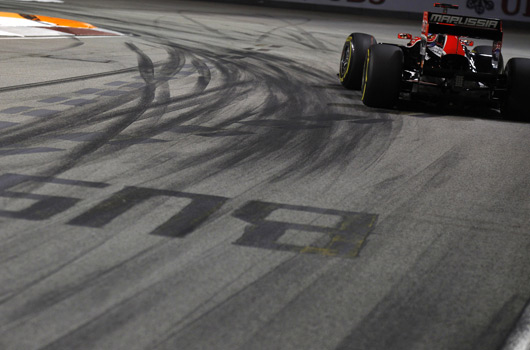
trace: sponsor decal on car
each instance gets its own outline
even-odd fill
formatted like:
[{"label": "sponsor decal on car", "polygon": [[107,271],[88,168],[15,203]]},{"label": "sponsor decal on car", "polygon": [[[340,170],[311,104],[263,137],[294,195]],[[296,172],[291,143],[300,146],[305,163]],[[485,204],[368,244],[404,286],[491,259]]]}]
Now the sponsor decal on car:
[{"label": "sponsor decal on car", "polygon": [[470,26],[484,28],[494,29],[498,29],[501,21],[494,19],[486,19],[470,17],[440,14],[438,13],[431,13],[429,18],[429,22],[443,23],[457,25]]}]

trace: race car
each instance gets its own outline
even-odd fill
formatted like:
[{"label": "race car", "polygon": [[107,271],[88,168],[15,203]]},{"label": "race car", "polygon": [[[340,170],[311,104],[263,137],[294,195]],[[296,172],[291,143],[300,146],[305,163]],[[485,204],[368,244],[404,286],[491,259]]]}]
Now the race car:
[{"label": "race car", "polygon": [[[342,85],[347,88],[361,90],[363,103],[368,107],[393,108],[400,99],[441,101],[466,105],[474,101],[501,111],[503,115],[515,119],[524,119],[530,121],[530,58],[510,58],[505,66],[501,51],[503,38],[502,23],[500,19],[471,17],[448,14],[449,9],[458,9],[458,5],[435,3],[435,7],[444,9],[442,13],[424,11],[421,34],[418,38],[406,33],[399,33],[398,38],[408,40],[407,45],[379,44],[373,36],[363,33],[353,33],[347,38],[342,51],[338,76]],[[474,39],[492,44],[474,46]]]}]

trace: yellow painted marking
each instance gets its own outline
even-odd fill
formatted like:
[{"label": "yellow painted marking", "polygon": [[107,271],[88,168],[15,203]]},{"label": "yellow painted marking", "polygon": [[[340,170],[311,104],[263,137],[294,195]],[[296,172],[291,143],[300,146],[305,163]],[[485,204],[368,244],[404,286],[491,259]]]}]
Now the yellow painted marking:
[{"label": "yellow painted marking", "polygon": [[347,255],[352,258],[357,257],[361,249],[361,248],[365,241],[365,239],[364,239],[357,241],[357,245],[356,249],[352,250],[350,254]]},{"label": "yellow painted marking", "polygon": [[308,253],[319,254],[325,256],[337,256],[338,254],[338,250],[334,249],[322,248],[307,246],[300,251],[302,253]]},{"label": "yellow painted marking", "polygon": [[356,217],[351,217],[342,221],[340,226],[338,229],[341,231],[346,231],[350,226],[353,223],[358,219],[358,215],[354,216]]},{"label": "yellow painted marking", "polygon": [[339,242],[354,243],[358,241],[358,239],[356,238],[348,239],[350,238],[345,238],[344,236],[336,235],[337,236],[333,236],[329,244],[328,243],[328,247],[332,246],[334,243]]},{"label": "yellow painted marking", "polygon": [[374,215],[371,222],[368,227],[371,228],[372,228],[375,223],[375,222],[377,218],[375,215]]}]

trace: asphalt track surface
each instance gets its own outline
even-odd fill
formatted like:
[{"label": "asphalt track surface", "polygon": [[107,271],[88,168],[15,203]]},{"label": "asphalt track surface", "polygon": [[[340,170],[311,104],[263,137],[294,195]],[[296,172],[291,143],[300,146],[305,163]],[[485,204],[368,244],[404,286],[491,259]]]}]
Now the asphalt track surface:
[{"label": "asphalt track surface", "polygon": [[[420,22],[198,2],[71,1],[61,4],[2,2],[0,9],[75,19],[127,34],[123,37],[1,41],[0,118],[0,348],[5,349],[426,349],[500,349],[515,325],[530,297],[530,124],[503,120],[494,113],[443,111],[426,108],[398,110],[368,109],[361,104],[359,92],[343,90],[336,77],[343,40],[353,31],[373,33],[379,41],[393,41],[397,31],[419,32]],[[504,55],[530,57],[530,34],[505,29]]]}]

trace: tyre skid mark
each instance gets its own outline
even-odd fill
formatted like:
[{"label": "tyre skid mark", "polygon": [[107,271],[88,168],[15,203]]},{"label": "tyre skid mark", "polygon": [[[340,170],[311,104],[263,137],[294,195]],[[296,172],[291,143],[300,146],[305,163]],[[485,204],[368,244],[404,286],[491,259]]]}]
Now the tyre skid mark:
[{"label": "tyre skid mark", "polygon": [[[95,105],[81,109],[70,109],[62,112],[56,116],[42,120],[37,120],[31,123],[26,123],[15,128],[3,131],[0,135],[2,138],[0,145],[4,147],[13,144],[25,143],[24,141],[35,142],[34,137],[38,134],[41,140],[51,133],[61,130],[76,129],[77,127],[121,116],[126,113],[130,113],[138,107],[127,108],[122,114],[118,113],[105,116],[102,120],[98,118],[105,111],[117,108],[141,97],[148,87],[144,87],[144,91],[138,90],[128,91],[117,98],[110,100],[101,100]],[[154,85],[165,83],[166,79],[161,81],[153,82]],[[78,115],[89,116],[88,118],[76,118]],[[175,71],[170,74],[176,74],[181,67],[177,67]],[[100,89],[93,89],[88,93],[98,92]],[[85,79],[84,75],[74,80]],[[132,71],[130,68],[126,71]],[[151,89],[156,87],[153,85]],[[138,70],[138,67],[133,70]]]},{"label": "tyre skid mark", "polygon": [[[292,62],[260,53],[251,57],[258,61],[253,64],[247,62],[241,64],[231,61],[216,62],[215,66],[224,81],[222,86],[232,86],[232,89],[224,90],[213,101],[208,91],[203,95],[197,95],[191,104],[187,99],[183,99],[184,104],[179,104],[179,98],[168,103],[176,102],[175,107],[168,107],[168,113],[194,105],[200,106],[199,108],[180,115],[154,127],[143,129],[141,134],[153,137],[159,133],[195,119],[203,123],[213,119],[202,113],[214,110],[218,110],[232,100],[238,87],[249,85],[252,80],[266,80],[269,86],[265,104],[253,111],[248,110],[225,121],[217,123],[218,127],[224,128],[249,118],[258,119],[263,119],[269,116],[288,116],[292,117],[300,114],[300,107],[305,103],[304,95],[309,96],[316,93],[313,89],[303,88],[309,90],[304,92],[290,93],[298,88],[294,84],[289,88],[284,87],[285,83],[284,77],[286,69],[291,69]],[[234,155],[227,155],[223,152],[211,152],[207,154],[182,161],[185,165],[180,169],[186,169],[220,157],[225,159],[222,167],[229,167],[239,163],[244,160],[255,160],[282,148],[292,139],[297,136],[298,131],[284,131],[279,140],[277,130],[263,134],[258,142],[252,141],[256,146],[250,146]],[[325,148],[327,140],[319,133],[314,135],[313,140],[307,143],[314,146],[310,152],[305,150],[298,163],[293,164],[286,172],[294,171],[298,167],[308,167],[307,156],[314,157],[320,153],[319,149]],[[284,91],[283,95],[290,96],[294,94],[296,103],[292,101],[288,104],[280,103],[276,96],[279,91]],[[355,140],[360,139],[372,125],[367,125],[349,137]],[[266,66],[274,73],[267,73],[259,74],[258,66],[266,62],[275,62]],[[216,61],[208,52],[199,52],[195,50],[195,54],[202,55],[204,60]],[[249,82],[239,80],[242,72],[253,77]],[[238,140],[224,144],[223,149],[230,148],[242,141]],[[317,168],[324,168],[329,164],[330,158],[322,160]],[[267,142],[272,134],[278,141],[273,145]],[[333,113],[322,109],[323,115],[330,115],[333,120]],[[344,148],[339,147],[336,151],[342,154],[346,152]],[[320,77],[325,73],[312,73],[308,75]],[[300,73],[308,73],[304,69],[300,68]],[[234,130],[247,131],[247,127]],[[352,115],[352,120],[359,119]],[[237,90],[239,96],[242,92]],[[279,68],[285,64],[285,68]],[[272,80],[272,76],[278,76]],[[318,91],[319,96],[323,95]]]},{"label": "tyre skid mark", "polygon": [[0,88],[0,93],[5,92],[13,91],[17,91],[27,89],[41,87],[45,87],[49,86],[82,81],[110,76],[123,74],[137,71],[138,70],[137,66],[128,68],[112,71],[79,76],[48,81],[35,83],[4,87]]},{"label": "tyre skid mark", "polygon": [[[224,106],[233,98],[234,90],[249,84],[241,81],[234,73],[238,70],[257,79],[266,81],[269,86],[265,104],[256,110],[254,106],[242,113],[220,123],[221,129],[247,119],[265,119],[271,116],[290,116],[304,114],[303,110],[314,106],[303,106],[306,100],[298,95],[312,96],[318,92],[306,87],[304,93],[296,92],[296,80],[287,87],[282,86],[285,81],[284,76],[286,70],[298,70],[302,74],[313,76],[321,80],[325,73],[298,67],[295,62],[263,53],[254,53],[249,57],[261,63],[265,61],[275,63],[267,65],[273,72],[260,74],[257,64],[231,62],[222,62],[236,68],[224,69],[218,61],[216,67],[222,77],[224,70],[223,86],[227,87],[232,86],[232,90],[229,88],[205,105],[198,105],[208,99],[203,91],[211,78],[211,74],[202,74],[197,84],[206,86],[197,88],[197,95],[193,97],[199,100],[191,103],[183,99],[169,99],[167,95],[159,101],[152,103],[145,107],[142,118],[157,116],[157,123],[142,131],[142,135],[151,137],[184,123],[192,120],[199,115],[198,123],[210,121],[213,117],[201,114],[209,110],[217,110]],[[297,136],[293,131],[282,130],[282,134],[277,145],[272,145],[267,141],[270,136],[278,137],[278,130],[273,130],[265,133],[256,144],[257,145],[230,157],[222,154],[217,155],[226,158],[232,158],[226,160],[225,165],[230,166],[239,163],[244,160],[252,160],[279,150]],[[298,166],[311,167],[306,158],[318,158],[330,137],[329,131],[326,136],[316,134],[308,138],[298,162],[294,162],[284,173],[292,173]],[[134,110],[134,108],[128,108],[121,111],[115,111],[106,113],[102,110],[91,114],[97,116],[91,118],[88,122],[92,123],[110,118],[121,116]],[[216,55],[211,55],[208,50],[192,49],[194,53],[203,59],[193,61],[195,66],[201,71],[201,67],[208,67],[196,64],[202,60],[216,62]],[[198,106],[197,110],[182,114],[165,122],[160,123],[160,115],[178,111],[182,109],[193,105]],[[295,103],[290,103],[290,107],[280,104],[274,95],[283,90],[280,94],[295,96]],[[190,167],[216,157],[209,156],[200,156],[190,162]],[[361,138],[366,128],[373,125],[365,124],[360,132],[356,133],[353,139]],[[330,160],[324,158],[314,170],[326,167]],[[248,135],[248,127],[243,126],[235,129],[239,130]],[[334,115],[328,111],[322,110],[323,115]],[[157,112],[152,111],[153,107],[163,108]],[[228,142],[229,147],[238,142]],[[322,92],[317,93],[322,99]],[[339,153],[345,153],[344,148]],[[271,79],[274,75],[279,78]],[[208,81],[203,83],[203,79]]]}]

